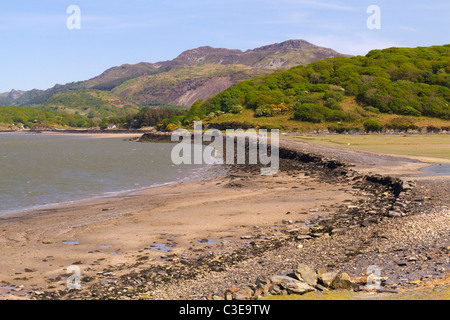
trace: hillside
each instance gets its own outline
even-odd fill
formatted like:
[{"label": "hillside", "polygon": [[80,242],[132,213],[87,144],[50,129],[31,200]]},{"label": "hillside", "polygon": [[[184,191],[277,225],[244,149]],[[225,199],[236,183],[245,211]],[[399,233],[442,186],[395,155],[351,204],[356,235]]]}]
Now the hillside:
[{"label": "hillside", "polygon": [[79,114],[91,118],[102,118],[116,116],[124,116],[128,114],[133,114],[139,112],[140,106],[132,102],[126,100],[110,92],[90,89],[88,90],[80,90],[57,94],[52,97],[39,108],[45,110],[74,114]]},{"label": "hillside", "polygon": [[59,114],[52,112],[34,109],[34,108],[11,106],[0,107],[0,129],[12,130],[32,128],[35,126],[48,127],[57,127],[61,128],[70,127],[90,127],[95,125],[91,120],[79,115],[73,114]]},{"label": "hillside", "polygon": [[[177,104],[189,106],[197,99],[206,99],[240,81],[269,73],[275,69],[291,67],[300,64],[305,64],[325,58],[334,57],[343,55],[333,50],[313,45],[303,40],[291,40],[246,51],[219,48],[213,48],[207,46],[185,51],[173,60],[151,63],[144,62],[132,65],[126,64],[108,69],[100,75],[88,80],[59,85],[46,90],[32,90],[15,94],[10,93],[0,94],[0,104],[15,105],[20,106],[45,104],[53,95],[89,89],[115,92],[125,98],[136,99],[136,103],[148,106],[155,106],[169,104]],[[167,82],[167,78],[178,77],[174,82]]]},{"label": "hillside", "polygon": [[[410,48],[393,48],[371,51],[366,56],[330,58],[312,63],[306,66],[298,66],[285,71],[279,70],[269,75],[241,82],[206,100],[195,103],[182,122],[188,123],[194,119],[204,119],[221,127],[244,120],[247,126],[266,124],[274,126],[281,124],[297,129],[317,127],[324,128],[331,127],[345,129],[356,124],[361,128],[379,130],[390,125],[395,128],[414,128],[416,123],[448,126],[450,118],[450,45]],[[366,122],[368,118],[373,119],[372,125]]]},{"label": "hillside", "polygon": [[112,92],[124,98],[130,99],[141,105],[152,105],[167,104],[185,106],[189,106],[198,99],[205,99],[227,88],[240,81],[268,74],[270,71],[256,69],[243,65],[232,64],[228,65],[216,64],[201,64],[199,65],[173,67],[170,71],[158,74],[144,76],[129,80],[112,90]]}]

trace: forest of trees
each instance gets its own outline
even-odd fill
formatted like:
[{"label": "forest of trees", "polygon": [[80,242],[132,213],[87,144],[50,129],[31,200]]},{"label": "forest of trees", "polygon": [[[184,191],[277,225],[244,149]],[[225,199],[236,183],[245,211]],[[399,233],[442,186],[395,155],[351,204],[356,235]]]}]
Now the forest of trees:
[{"label": "forest of trees", "polygon": [[25,107],[13,107],[5,106],[0,108],[0,124],[9,125],[19,126],[20,123],[26,128],[32,128],[35,124],[45,123],[50,125],[54,125],[83,128],[96,126],[96,123],[89,119],[80,115],[74,114],[59,113],[51,112]]},{"label": "forest of trees", "polygon": [[136,129],[144,127],[151,127],[156,126],[159,124],[164,125],[164,126],[170,123],[178,123],[185,112],[186,111],[181,109],[163,108],[155,108],[145,107],[136,114],[124,116],[125,117],[111,117],[102,119],[101,127],[111,124],[119,125],[121,127],[129,129]]},{"label": "forest of trees", "polygon": [[383,50],[373,50],[365,56],[331,58],[315,62],[306,66],[298,66],[286,71],[280,70],[266,76],[244,81],[205,101],[197,101],[186,115],[184,122],[219,114],[233,112],[241,107],[255,110],[255,116],[272,116],[274,107],[283,104],[292,110],[295,119],[312,122],[335,121],[351,121],[354,115],[340,108],[342,99],[347,96],[353,97],[359,105],[371,112],[416,116],[422,116],[450,119],[450,45],[410,48],[391,48]]}]

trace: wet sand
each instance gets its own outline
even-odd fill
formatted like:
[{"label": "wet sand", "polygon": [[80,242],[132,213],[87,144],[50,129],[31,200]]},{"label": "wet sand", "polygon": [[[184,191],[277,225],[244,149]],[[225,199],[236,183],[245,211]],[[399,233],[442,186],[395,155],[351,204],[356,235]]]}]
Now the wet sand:
[{"label": "wet sand", "polygon": [[[237,248],[245,244],[245,235],[251,234],[256,226],[273,233],[290,211],[295,219],[306,221],[318,215],[325,215],[331,213],[322,209],[353,199],[350,186],[340,185],[325,185],[301,174],[295,177],[282,174],[276,177],[237,178],[229,177],[220,177],[207,181],[183,183],[172,186],[152,189],[133,196],[96,200],[71,206],[38,211],[21,215],[0,218],[1,239],[0,244],[2,256],[8,258],[0,260],[0,278],[3,286],[23,287],[14,294],[25,294],[32,290],[62,289],[66,288],[67,267],[74,263],[80,267],[83,277],[92,277],[109,266],[121,264],[133,265],[142,255],[163,264],[166,248],[172,254],[181,255],[185,252],[209,247],[210,242]],[[227,185],[238,180],[242,187],[234,188]],[[320,208],[320,212],[308,212],[312,208]],[[130,269],[125,268],[122,272],[129,273]],[[52,283],[53,278],[60,280]]]}]

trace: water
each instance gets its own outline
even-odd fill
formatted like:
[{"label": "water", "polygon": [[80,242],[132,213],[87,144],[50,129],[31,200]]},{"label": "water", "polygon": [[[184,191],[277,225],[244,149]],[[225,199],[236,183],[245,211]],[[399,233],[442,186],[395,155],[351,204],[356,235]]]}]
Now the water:
[{"label": "water", "polygon": [[450,163],[443,163],[441,164],[434,164],[429,166],[422,169],[420,170],[426,173],[426,175],[439,176],[450,175]]},{"label": "water", "polygon": [[89,199],[114,195],[156,186],[160,186],[182,181],[201,179],[217,173],[208,165],[173,165],[170,154],[174,144],[168,143],[141,143],[130,141],[125,141],[121,138],[106,138],[96,139],[86,136],[46,135],[20,133],[15,134],[0,134],[0,215]]}]

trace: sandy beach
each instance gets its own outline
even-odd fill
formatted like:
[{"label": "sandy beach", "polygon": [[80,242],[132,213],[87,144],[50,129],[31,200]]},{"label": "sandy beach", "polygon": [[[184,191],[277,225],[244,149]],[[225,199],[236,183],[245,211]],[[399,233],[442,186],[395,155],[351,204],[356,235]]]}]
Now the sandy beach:
[{"label": "sandy beach", "polygon": [[[373,201],[368,194],[355,187],[361,180],[359,173],[394,174],[409,181],[416,180],[420,184],[420,178],[411,178],[426,164],[406,159],[353,152],[334,154],[332,148],[314,147],[306,144],[284,141],[281,145],[304,152],[312,152],[348,163],[354,173],[345,179],[337,180],[323,172],[316,172],[287,165],[275,176],[264,176],[243,170],[233,170],[228,174],[204,181],[197,181],[150,189],[130,195],[96,200],[8,216],[0,217],[0,249],[3,258],[0,262],[0,299],[201,299],[227,288],[251,283],[256,277],[286,270],[301,257],[316,265],[321,261],[325,264],[340,263],[339,250],[334,246],[338,243],[352,243],[368,235],[359,228],[348,228],[345,238],[323,237],[311,240],[300,256],[297,241],[289,235],[307,235],[318,220],[332,217],[352,205]],[[80,271],[82,290],[67,290],[68,266],[77,266]],[[401,219],[412,219],[412,215],[396,220],[380,219],[369,228],[382,228],[382,224],[400,224]],[[448,214],[439,216],[440,232],[448,233]],[[167,270],[181,265],[193,272],[175,276]],[[223,257],[239,253],[240,257],[233,263]],[[327,256],[327,250],[334,247],[336,257]],[[140,285],[127,283],[126,279],[138,280]],[[436,273],[429,280],[442,277],[443,273]],[[434,203],[427,208],[437,214]],[[202,267],[201,262],[206,256],[210,260]],[[444,194],[436,200],[443,200],[449,194]],[[448,187],[448,181],[444,178],[442,184]],[[429,191],[429,183],[421,187]],[[354,274],[363,272],[355,267]],[[410,227],[423,228],[418,223]],[[445,188],[433,186],[444,192]]]}]

